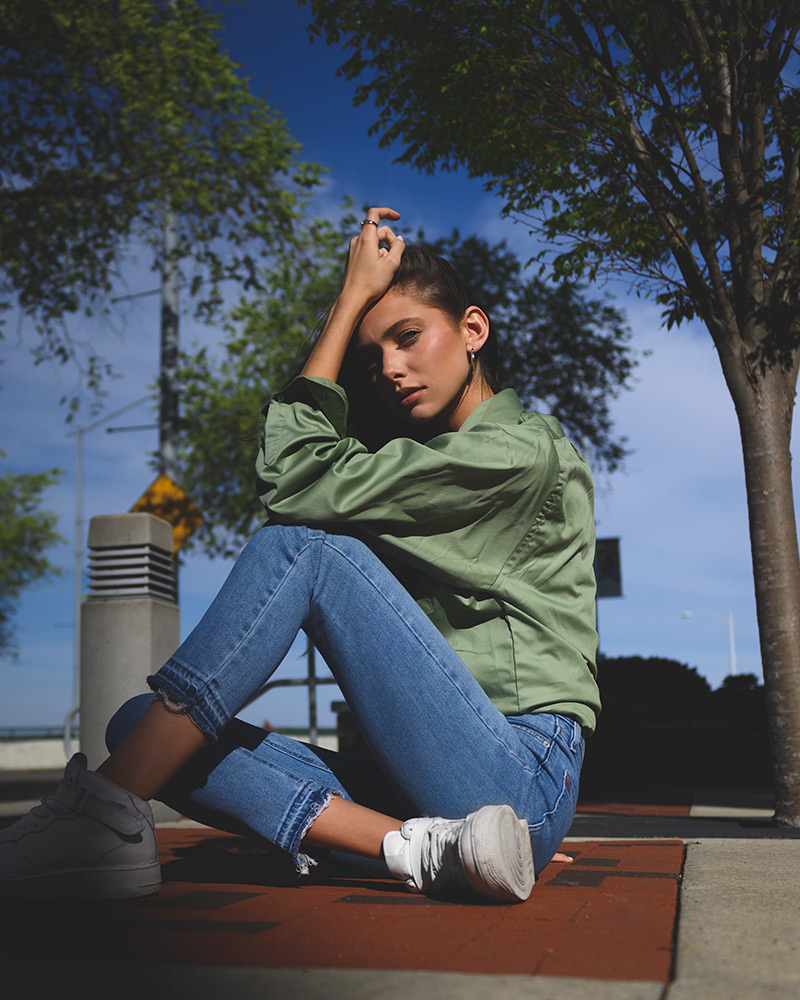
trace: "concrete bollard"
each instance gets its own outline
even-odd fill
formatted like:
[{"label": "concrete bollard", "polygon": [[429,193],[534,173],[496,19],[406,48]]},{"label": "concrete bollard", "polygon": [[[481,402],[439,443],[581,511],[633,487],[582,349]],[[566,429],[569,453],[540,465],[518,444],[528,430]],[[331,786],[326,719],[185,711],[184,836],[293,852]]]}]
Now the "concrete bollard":
[{"label": "concrete bollard", "polygon": [[[81,608],[80,723],[80,745],[90,768],[95,768],[106,758],[105,731],[109,719],[128,698],[147,692],[146,677],[159,669],[180,644],[180,614],[176,599],[176,567],[173,557],[173,529],[168,522],[147,513],[128,513],[92,517],[88,534],[89,562],[89,593]],[[177,814],[154,804],[158,819],[174,818]]]}]

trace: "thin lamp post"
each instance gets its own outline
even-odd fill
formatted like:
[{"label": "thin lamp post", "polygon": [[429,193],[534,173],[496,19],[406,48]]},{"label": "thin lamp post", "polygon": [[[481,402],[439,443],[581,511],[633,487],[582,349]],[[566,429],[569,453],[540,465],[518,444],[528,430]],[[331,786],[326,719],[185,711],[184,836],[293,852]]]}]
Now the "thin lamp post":
[{"label": "thin lamp post", "polygon": [[71,731],[72,725],[79,712],[80,692],[80,663],[81,647],[80,614],[83,594],[82,581],[84,553],[83,544],[83,439],[86,434],[100,426],[151,399],[149,394],[83,427],[78,427],[67,436],[76,438],[75,481],[75,507],[73,561],[74,584],[73,591],[73,683],[72,706],[65,719],[64,726],[64,742],[65,756],[70,757]]},{"label": "thin lamp post", "polygon": [[726,615],[720,612],[706,611],[683,611],[680,616],[685,619],[703,615],[709,616],[726,618],[727,620],[730,672],[731,677],[737,675],[737,662],[735,648],[733,611],[728,611]]}]

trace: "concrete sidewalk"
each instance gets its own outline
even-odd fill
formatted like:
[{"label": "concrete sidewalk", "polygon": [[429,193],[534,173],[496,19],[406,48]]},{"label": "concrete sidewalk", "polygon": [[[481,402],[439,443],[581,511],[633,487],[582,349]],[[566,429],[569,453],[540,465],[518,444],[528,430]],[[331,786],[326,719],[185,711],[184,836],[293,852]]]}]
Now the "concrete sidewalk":
[{"label": "concrete sidewalk", "polygon": [[694,791],[690,804],[612,802],[583,804],[565,847],[577,855],[574,866],[548,866],[528,903],[509,907],[440,904],[399,892],[397,884],[363,877],[350,879],[322,876],[299,887],[275,859],[244,842],[186,822],[161,830],[165,885],[159,896],[123,905],[16,904],[0,909],[4,930],[0,947],[7,982],[62,985],[78,982],[84,996],[155,998],[189,995],[195,998],[362,1000],[445,1000],[450,997],[535,1000],[715,1000],[800,997],[800,834],[771,828],[769,794],[757,790]]},{"label": "concrete sidewalk", "polygon": [[[659,996],[668,1000],[751,1000],[762,997],[796,999],[800,996],[800,832],[771,827],[771,793],[762,790],[710,789],[694,791],[688,817],[593,815],[578,815],[570,833],[616,836],[624,829],[631,837],[681,837],[686,849],[677,920],[672,981],[659,994],[635,993],[637,997]],[[627,993],[615,992],[616,984],[593,984],[592,998],[628,997]]]}]

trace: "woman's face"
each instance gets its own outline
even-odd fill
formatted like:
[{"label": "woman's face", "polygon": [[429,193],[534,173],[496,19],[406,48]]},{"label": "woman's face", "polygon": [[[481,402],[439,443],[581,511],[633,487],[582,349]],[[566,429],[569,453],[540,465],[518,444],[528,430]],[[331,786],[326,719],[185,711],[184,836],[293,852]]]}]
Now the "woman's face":
[{"label": "woman's face", "polygon": [[436,431],[457,430],[481,398],[479,378],[470,379],[469,351],[476,336],[465,318],[459,325],[438,308],[423,303],[412,293],[391,289],[365,315],[359,328],[356,356],[378,395],[390,411],[409,423],[420,426],[431,423]]}]

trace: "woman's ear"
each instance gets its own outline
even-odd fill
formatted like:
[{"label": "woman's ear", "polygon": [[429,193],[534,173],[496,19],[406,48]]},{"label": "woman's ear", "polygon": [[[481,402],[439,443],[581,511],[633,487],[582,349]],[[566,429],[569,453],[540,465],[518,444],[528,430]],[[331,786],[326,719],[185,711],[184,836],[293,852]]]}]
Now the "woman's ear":
[{"label": "woman's ear", "polygon": [[478,306],[469,306],[465,312],[461,324],[467,350],[477,352],[482,348],[488,337],[490,325],[488,317]]}]

